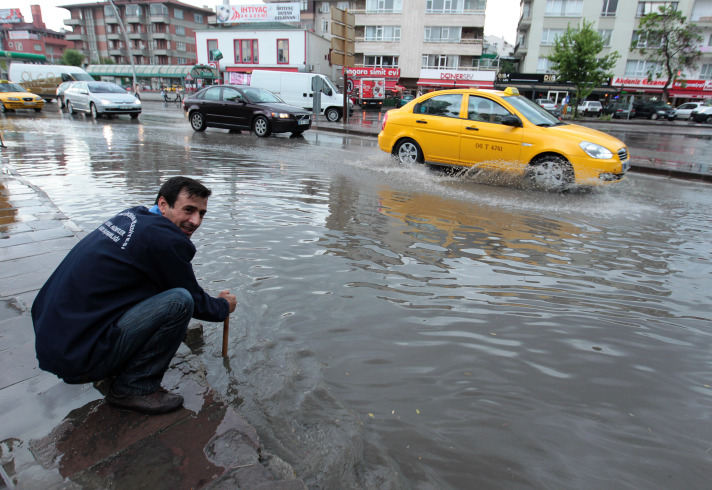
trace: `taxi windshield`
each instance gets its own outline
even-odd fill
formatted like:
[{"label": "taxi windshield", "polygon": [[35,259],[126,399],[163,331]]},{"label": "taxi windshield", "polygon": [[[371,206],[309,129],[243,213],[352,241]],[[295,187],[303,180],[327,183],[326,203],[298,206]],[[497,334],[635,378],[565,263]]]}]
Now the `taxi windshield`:
[{"label": "taxi windshield", "polygon": [[550,113],[532,101],[523,96],[507,96],[504,100],[516,108],[521,114],[523,116],[533,124],[539,126],[547,126],[560,125],[564,124]]}]

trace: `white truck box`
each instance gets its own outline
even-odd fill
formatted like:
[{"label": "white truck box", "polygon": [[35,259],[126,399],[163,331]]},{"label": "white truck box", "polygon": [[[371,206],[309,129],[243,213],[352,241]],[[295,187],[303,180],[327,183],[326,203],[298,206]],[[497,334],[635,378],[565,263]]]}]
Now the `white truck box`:
[{"label": "white truck box", "polygon": [[49,101],[56,98],[56,90],[59,84],[65,81],[95,81],[86,71],[79,67],[63,65],[31,64],[12,62],[8,70],[9,81],[18,83],[31,92],[36,94]]}]

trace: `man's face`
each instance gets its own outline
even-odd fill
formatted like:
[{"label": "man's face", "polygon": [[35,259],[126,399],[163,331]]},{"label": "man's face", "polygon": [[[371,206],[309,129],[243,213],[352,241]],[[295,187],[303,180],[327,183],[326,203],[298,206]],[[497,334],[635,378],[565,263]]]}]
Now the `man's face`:
[{"label": "man's face", "polygon": [[170,207],[168,203],[163,196],[159,197],[158,204],[160,210],[163,216],[167,218],[177,226],[190,238],[195,230],[201,225],[203,217],[207,211],[207,207],[208,199],[197,196],[188,196],[187,192],[183,189],[180,193],[173,207]]}]

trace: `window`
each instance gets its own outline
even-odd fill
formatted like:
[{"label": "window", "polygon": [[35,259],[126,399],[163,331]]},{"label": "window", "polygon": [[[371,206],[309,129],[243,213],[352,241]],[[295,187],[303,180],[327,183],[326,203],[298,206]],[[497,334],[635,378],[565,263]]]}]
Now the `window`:
[{"label": "window", "polygon": [[459,118],[461,105],[463,96],[460,94],[447,94],[433,97],[422,102],[416,105],[414,112],[422,114],[454,118]]},{"label": "window", "polygon": [[644,60],[627,60],[626,66],[624,75],[634,77],[647,77],[648,70],[654,68],[654,63]]},{"label": "window", "polygon": [[424,38],[425,42],[446,42],[448,43],[459,42],[461,38],[461,27],[449,27],[429,26],[425,26],[425,34]]},{"label": "window", "polygon": [[165,5],[161,4],[150,4],[150,15],[155,16],[169,15],[168,14],[168,9]]},{"label": "window", "polygon": [[250,39],[251,40],[235,40],[235,63],[245,63],[258,64],[258,41]]},{"label": "window", "polygon": [[485,10],[486,4],[486,0],[426,0],[426,13],[461,13],[474,11]]},{"label": "window", "polygon": [[402,10],[402,6],[403,0],[366,0],[366,13],[400,13]]},{"label": "window", "polygon": [[212,100],[217,101],[221,100],[221,92],[222,88],[220,87],[209,88],[205,93],[204,91],[204,99],[207,100]]},{"label": "window", "polygon": [[138,5],[126,5],[126,16],[131,17],[141,17],[142,13],[142,8]]},{"label": "window", "polygon": [[183,26],[176,26],[175,29],[175,34],[181,36],[185,36],[185,27]]},{"label": "window", "polygon": [[174,17],[177,19],[182,19],[184,18],[184,14],[182,9],[174,9]]},{"label": "window", "polygon": [[541,45],[549,46],[555,44],[555,39],[562,36],[564,32],[563,29],[543,29],[542,34]]},{"label": "window", "polygon": [[223,87],[222,99],[225,101],[236,102],[240,101],[244,101],[244,97],[242,95],[238,90],[228,87]]},{"label": "window", "polygon": [[194,16],[194,22],[202,24],[203,22],[203,15],[198,13],[195,13]]},{"label": "window", "polygon": [[218,49],[218,44],[217,40],[207,40],[207,42],[208,58],[209,62],[214,62],[218,60],[215,60],[213,55],[213,51]]},{"label": "window", "polygon": [[657,13],[661,7],[672,7],[674,11],[678,9],[678,2],[660,1],[648,1],[646,2],[638,2],[637,17],[641,17],[644,15],[651,13]]},{"label": "window", "polygon": [[179,58],[181,57],[177,58],[177,64],[188,64],[188,60],[185,58]]},{"label": "window", "polygon": [[601,16],[606,17],[614,17],[616,13],[618,0],[603,0],[603,4],[602,9]]},{"label": "window", "polygon": [[401,30],[400,26],[366,26],[365,35],[365,41],[400,41],[401,35]]},{"label": "window", "polygon": [[186,51],[186,43],[184,42],[176,42],[176,50],[179,51]]},{"label": "window", "polygon": [[459,67],[459,56],[453,55],[424,54],[422,57],[422,64],[421,68],[426,69],[439,69],[443,68],[454,69]]},{"label": "window", "polygon": [[483,97],[474,96],[470,96],[468,103],[468,118],[469,120],[500,124],[503,117],[511,114],[498,103]]},{"label": "window", "polygon": [[322,20],[321,31],[325,33],[327,33],[329,32],[328,27],[329,29],[329,21],[327,20]]},{"label": "window", "polygon": [[34,50],[40,52],[42,51],[42,45],[40,44],[35,44],[34,46]]},{"label": "window", "polygon": [[700,78],[704,80],[712,80],[712,64],[704,64],[706,65],[702,65],[700,73]]},{"label": "window", "polygon": [[604,47],[610,47],[611,45],[612,30],[608,29],[599,29],[598,32],[599,34],[602,38],[604,45]]},{"label": "window", "polygon": [[640,31],[633,31],[632,40],[632,45],[636,48],[653,48],[661,46],[662,42],[662,39],[649,38],[645,35],[641,35]]},{"label": "window", "polygon": [[583,0],[547,0],[545,12],[545,16],[558,17],[581,17],[582,15]]},{"label": "window", "polygon": [[398,67],[398,56],[371,55],[365,55],[364,58],[364,66],[369,67]]},{"label": "window", "polygon": [[538,59],[537,68],[537,73],[551,73],[552,71],[552,63],[549,59],[541,57]]},{"label": "window", "polygon": [[708,42],[708,46],[712,46],[712,34],[711,34]]},{"label": "window", "polygon": [[321,2],[321,6],[320,11],[322,13],[329,13],[330,11],[330,4],[327,2]]},{"label": "window", "polygon": [[277,42],[277,62],[280,64],[284,64],[289,63],[289,40],[285,39],[278,39]]},{"label": "window", "polygon": [[116,14],[112,5],[105,5],[104,8],[104,16],[107,18],[113,18],[117,15]]},{"label": "window", "polygon": [[15,48],[17,51],[21,51],[23,50],[23,46],[21,42],[17,42],[16,40],[15,44]]}]

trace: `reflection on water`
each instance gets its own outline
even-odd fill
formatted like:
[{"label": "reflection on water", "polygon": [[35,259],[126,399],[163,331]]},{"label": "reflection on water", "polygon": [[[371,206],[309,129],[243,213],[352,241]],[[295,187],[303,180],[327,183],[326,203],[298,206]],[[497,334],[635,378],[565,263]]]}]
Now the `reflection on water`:
[{"label": "reflection on water", "polygon": [[194,238],[199,251],[194,262],[199,279],[213,292],[231,288],[241,304],[232,319],[229,371],[219,357],[221,328],[208,328],[203,358],[214,386],[229,395],[260,432],[260,436],[314,488],[660,488],[702,488],[707,486],[712,430],[707,415],[711,400],[710,249],[709,186],[633,175],[619,186],[585,194],[563,195],[467,182],[420,167],[402,168],[368,144],[318,132],[297,140],[143,126],[114,124],[110,134],[75,121],[62,131],[41,121],[15,140],[47,140],[11,155],[25,177],[45,190],[65,214],[88,230],[123,206],[152,202],[161,180],[181,173],[202,179],[214,191],[203,226]]}]

